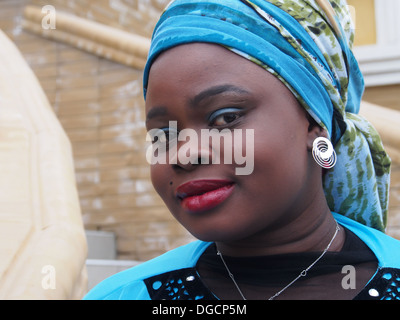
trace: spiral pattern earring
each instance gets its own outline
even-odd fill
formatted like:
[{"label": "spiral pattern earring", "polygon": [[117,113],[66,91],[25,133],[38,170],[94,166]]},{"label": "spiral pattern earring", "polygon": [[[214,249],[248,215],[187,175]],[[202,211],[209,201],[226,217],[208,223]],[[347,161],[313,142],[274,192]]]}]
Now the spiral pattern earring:
[{"label": "spiral pattern earring", "polygon": [[319,137],[314,140],[313,144],[312,153],[313,157],[317,164],[323,168],[328,169],[329,169],[333,168],[336,163],[336,153],[330,140],[326,138],[322,137]]}]

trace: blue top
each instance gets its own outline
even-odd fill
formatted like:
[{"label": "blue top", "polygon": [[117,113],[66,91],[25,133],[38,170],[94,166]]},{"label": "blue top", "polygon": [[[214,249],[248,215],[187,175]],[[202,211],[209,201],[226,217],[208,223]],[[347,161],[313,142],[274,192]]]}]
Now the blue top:
[{"label": "blue top", "polygon": [[[151,299],[146,285],[145,280],[151,277],[168,272],[182,269],[195,267],[201,255],[211,243],[200,241],[196,241],[172,250],[158,257],[116,274],[104,280],[95,287],[86,295],[84,299],[89,300],[147,300]],[[363,225],[339,214],[333,213],[334,216],[338,223],[347,228],[359,237],[371,250],[375,255],[378,261],[378,269],[375,275],[370,281],[376,277],[380,270],[391,269],[400,269],[400,241],[392,238],[379,231]],[[399,278],[400,272],[396,276]]]}]

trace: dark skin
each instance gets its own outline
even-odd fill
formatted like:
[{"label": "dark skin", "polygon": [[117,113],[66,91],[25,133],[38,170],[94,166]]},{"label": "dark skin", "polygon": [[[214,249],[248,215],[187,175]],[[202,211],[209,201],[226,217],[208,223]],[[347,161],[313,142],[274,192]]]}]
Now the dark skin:
[{"label": "dark skin", "polygon": [[[214,241],[223,254],[234,256],[247,256],[278,254],[311,251],[323,251],[335,232],[336,224],[327,205],[322,186],[322,171],[312,158],[311,152],[313,140],[320,136],[326,136],[326,132],[318,126],[310,124],[308,117],[291,92],[278,79],[255,64],[217,45],[197,43],[179,46],[161,54],[153,64],[150,73],[146,104],[147,130],[168,127],[168,121],[175,120],[178,124],[178,129],[191,128],[200,133],[200,129],[254,129],[254,169],[253,174],[242,176],[235,175],[236,164],[156,164],[151,167],[152,184],[176,219],[197,238],[206,241]],[[184,211],[175,195],[175,188],[188,180],[211,179],[231,179],[236,185],[231,196],[219,206],[207,212],[196,214]],[[344,241],[344,234],[341,230],[329,250],[340,250]],[[238,112],[227,111],[210,121],[210,114],[231,107],[238,108]],[[196,157],[210,157],[213,149],[199,149]],[[223,88],[213,92],[210,88]]]}]

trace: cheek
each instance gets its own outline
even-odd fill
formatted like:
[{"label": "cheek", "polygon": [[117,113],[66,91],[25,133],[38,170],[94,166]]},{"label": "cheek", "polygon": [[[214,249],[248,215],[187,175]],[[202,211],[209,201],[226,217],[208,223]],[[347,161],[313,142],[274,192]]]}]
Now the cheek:
[{"label": "cheek", "polygon": [[154,187],[157,192],[164,201],[165,199],[167,194],[171,186],[170,187],[171,176],[168,172],[168,165],[156,164],[155,165],[151,165],[150,171],[151,175],[151,180]]},{"label": "cheek", "polygon": [[255,152],[259,151],[268,157],[264,159],[275,159],[275,161],[281,161],[280,165],[302,166],[307,155],[308,122],[302,110],[295,103],[283,110],[281,108],[276,108],[264,117],[259,117],[257,121],[257,130],[255,130]]},{"label": "cheek", "polygon": [[295,137],[281,137],[272,137],[269,139],[264,138],[259,140],[255,142],[255,150],[256,158],[260,159],[260,162],[264,160],[265,166],[267,163],[271,166],[279,168],[282,168],[282,170],[286,170],[290,168],[294,168],[298,169],[302,168],[305,163],[304,161],[307,155],[307,151],[306,146],[302,147],[302,140]]},{"label": "cheek", "polygon": [[301,187],[307,174],[308,159],[308,155],[306,143],[306,137],[299,128],[286,128],[281,123],[282,127],[278,130],[259,129],[255,134],[254,155],[254,159],[255,175],[259,174],[265,185],[269,185],[273,189],[277,191],[293,190]]}]

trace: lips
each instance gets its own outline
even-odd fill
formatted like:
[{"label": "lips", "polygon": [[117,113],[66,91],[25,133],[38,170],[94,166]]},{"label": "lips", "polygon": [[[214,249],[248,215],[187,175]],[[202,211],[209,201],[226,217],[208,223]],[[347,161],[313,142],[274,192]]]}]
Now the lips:
[{"label": "lips", "polygon": [[234,182],[227,180],[193,180],[195,181],[190,181],[178,187],[175,194],[180,201],[183,209],[194,213],[207,211],[217,206],[226,200],[230,196],[234,189]]}]

